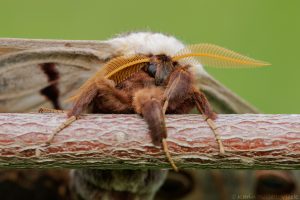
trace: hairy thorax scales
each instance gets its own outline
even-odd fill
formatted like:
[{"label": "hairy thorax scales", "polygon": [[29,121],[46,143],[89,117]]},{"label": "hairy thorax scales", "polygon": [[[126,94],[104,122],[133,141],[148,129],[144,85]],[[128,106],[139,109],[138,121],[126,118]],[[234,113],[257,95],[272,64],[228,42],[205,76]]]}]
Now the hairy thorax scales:
[{"label": "hairy thorax scales", "polygon": [[[92,113],[104,113],[127,114],[131,114],[135,113],[141,109],[138,107],[144,104],[141,102],[135,102],[138,101],[143,101],[143,99],[153,98],[157,100],[160,104],[163,104],[163,95],[169,81],[171,81],[175,76],[176,72],[171,74],[170,76],[162,86],[156,86],[154,78],[144,71],[140,71],[132,76],[128,79],[116,85],[109,81],[99,83],[98,82],[98,86],[103,92],[97,96],[94,100],[92,104]],[[194,103],[192,97],[192,93],[191,89],[193,84],[193,78],[191,73],[185,70],[185,73],[181,74],[181,80],[178,85],[175,89],[179,91],[173,91],[174,96],[170,97],[168,108],[166,113],[171,114],[182,114],[187,113],[194,107]]]}]

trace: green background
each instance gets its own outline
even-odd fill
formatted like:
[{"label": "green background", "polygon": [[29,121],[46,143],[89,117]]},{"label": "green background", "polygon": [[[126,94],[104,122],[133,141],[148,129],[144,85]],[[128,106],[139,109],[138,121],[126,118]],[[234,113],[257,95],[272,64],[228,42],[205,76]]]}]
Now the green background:
[{"label": "green background", "polygon": [[300,83],[299,51],[300,21],[300,0],[294,0],[285,1],[239,0],[175,1],[153,0],[149,1],[113,0],[105,1],[53,0],[49,1],[37,0],[0,0],[0,37],[34,38],[104,40],[122,32],[144,30],[164,32],[173,35],[187,43],[211,43],[220,45],[257,59],[268,61],[273,66],[256,69],[218,69],[206,68],[209,72],[224,84],[256,106],[264,113],[300,113],[300,94],[298,90]]}]

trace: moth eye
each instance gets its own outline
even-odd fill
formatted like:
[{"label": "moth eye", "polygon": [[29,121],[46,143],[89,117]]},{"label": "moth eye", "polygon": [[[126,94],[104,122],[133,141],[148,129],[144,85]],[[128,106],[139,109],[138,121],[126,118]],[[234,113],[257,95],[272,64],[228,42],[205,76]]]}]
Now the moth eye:
[{"label": "moth eye", "polygon": [[174,61],[172,62],[173,66],[177,66],[178,64],[178,62],[176,61]]},{"label": "moth eye", "polygon": [[147,69],[147,73],[148,72],[150,76],[155,77],[156,71],[156,65],[154,64],[150,64]]}]

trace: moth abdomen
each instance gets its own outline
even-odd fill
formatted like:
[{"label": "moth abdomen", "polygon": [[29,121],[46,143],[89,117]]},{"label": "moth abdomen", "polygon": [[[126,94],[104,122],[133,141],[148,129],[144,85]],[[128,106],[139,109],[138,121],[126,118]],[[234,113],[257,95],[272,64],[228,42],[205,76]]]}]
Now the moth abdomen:
[{"label": "moth abdomen", "polygon": [[71,173],[71,187],[75,193],[76,199],[94,200],[99,199],[130,200],[152,200],[156,192],[160,188],[164,181],[167,175],[167,170],[106,170],[84,169],[79,170],[73,170]]}]

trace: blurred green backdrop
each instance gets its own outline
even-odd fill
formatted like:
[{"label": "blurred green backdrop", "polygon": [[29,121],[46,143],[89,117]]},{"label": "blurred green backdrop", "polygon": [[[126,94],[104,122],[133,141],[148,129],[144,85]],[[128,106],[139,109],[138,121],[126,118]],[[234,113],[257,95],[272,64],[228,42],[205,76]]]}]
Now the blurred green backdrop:
[{"label": "blurred green backdrop", "polygon": [[126,31],[148,30],[168,33],[173,35],[187,43],[201,43],[206,42],[220,45],[257,59],[264,60],[273,63],[271,67],[255,69],[215,69],[207,68],[208,71],[224,84],[266,113],[300,113],[300,94],[298,90],[300,83],[299,51],[300,35],[300,1],[296,0],[282,1],[242,0],[206,0],[164,1],[160,0],[144,1],[133,0],[119,1],[114,0],[104,1],[89,0],[85,1],[73,0],[54,0],[50,1],[36,0],[19,1],[15,0],[1,0],[0,5],[0,37],[37,38],[64,39],[103,40]]}]

